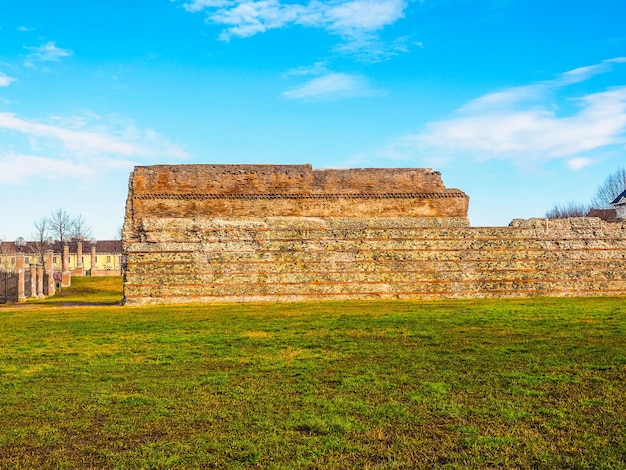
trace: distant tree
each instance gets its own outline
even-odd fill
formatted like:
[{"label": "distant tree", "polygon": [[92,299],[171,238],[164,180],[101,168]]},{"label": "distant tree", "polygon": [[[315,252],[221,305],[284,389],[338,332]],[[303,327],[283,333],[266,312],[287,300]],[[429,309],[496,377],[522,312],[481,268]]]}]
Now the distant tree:
[{"label": "distant tree", "polygon": [[45,254],[51,247],[52,239],[50,236],[50,229],[49,218],[43,217],[34,222],[34,229],[31,235],[34,242],[33,249],[38,259],[39,264],[45,265]]},{"label": "distant tree", "polygon": [[[117,253],[117,249],[115,254],[121,255],[120,256],[120,268],[123,274],[124,273],[126,272],[127,262],[127,258],[123,251],[119,253]],[[115,240],[120,241],[124,240],[123,239],[123,227],[119,226],[115,235]]]},{"label": "distant tree", "polygon": [[0,237],[0,273],[3,273],[4,271],[4,261],[5,263],[4,256],[6,248],[4,243],[2,239]]},{"label": "distant tree", "polygon": [[59,208],[57,211],[52,213],[48,220],[49,231],[53,239],[63,245],[67,243],[73,235],[74,229],[74,224],[73,219],[69,216],[65,210]]},{"label": "distant tree", "polygon": [[26,240],[23,237],[19,236],[21,237],[17,237],[14,243],[20,253],[25,248],[27,244]]},{"label": "distant tree", "polygon": [[557,219],[573,217],[583,217],[590,211],[591,205],[579,203],[572,201],[568,203],[563,205],[558,204],[553,207],[546,212],[545,217],[551,219]]},{"label": "distant tree", "polygon": [[72,223],[71,238],[80,241],[84,241],[92,238],[92,231],[81,214],[80,214],[72,219]]},{"label": "distant tree", "polygon": [[610,208],[613,200],[626,189],[626,168],[623,167],[610,174],[600,186],[597,191],[595,196],[592,201],[592,206],[596,208]]}]

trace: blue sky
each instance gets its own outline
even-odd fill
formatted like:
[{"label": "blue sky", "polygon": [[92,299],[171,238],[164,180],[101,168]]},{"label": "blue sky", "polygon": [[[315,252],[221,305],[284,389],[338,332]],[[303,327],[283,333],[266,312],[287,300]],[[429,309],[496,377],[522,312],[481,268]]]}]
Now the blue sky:
[{"label": "blue sky", "polygon": [[441,171],[445,185],[462,189],[470,196],[471,225],[506,225],[514,218],[540,217],[556,203],[588,202],[606,176],[626,164],[626,8],[624,0],[569,1],[557,0],[317,0],[299,2],[276,0],[0,0],[0,202],[2,209],[0,237],[7,241],[33,234],[33,222],[59,208],[84,217],[98,239],[113,238],[122,224],[129,175],[133,166],[166,163],[310,163],[315,167],[430,167]]}]

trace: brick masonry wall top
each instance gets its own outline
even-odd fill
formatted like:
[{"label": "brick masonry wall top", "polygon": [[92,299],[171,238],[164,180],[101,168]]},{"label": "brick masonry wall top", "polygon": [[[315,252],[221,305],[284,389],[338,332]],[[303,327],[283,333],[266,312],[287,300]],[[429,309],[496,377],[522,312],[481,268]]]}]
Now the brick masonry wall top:
[{"label": "brick masonry wall top", "polygon": [[137,229],[144,218],[165,217],[223,216],[254,217],[366,217],[387,216],[410,217],[455,217],[467,218],[469,199],[461,190],[445,188],[439,172],[429,169],[373,169],[315,170],[309,165],[157,165],[136,167],[130,177],[126,216],[127,230]]},{"label": "brick masonry wall top", "polygon": [[315,170],[308,165],[161,165],[136,167],[132,176],[132,189],[135,195],[164,193],[171,194],[219,194],[223,195],[244,194],[357,194],[410,193],[446,191],[439,172],[429,169],[413,168],[391,169],[380,169],[374,168],[338,170],[330,169]]}]

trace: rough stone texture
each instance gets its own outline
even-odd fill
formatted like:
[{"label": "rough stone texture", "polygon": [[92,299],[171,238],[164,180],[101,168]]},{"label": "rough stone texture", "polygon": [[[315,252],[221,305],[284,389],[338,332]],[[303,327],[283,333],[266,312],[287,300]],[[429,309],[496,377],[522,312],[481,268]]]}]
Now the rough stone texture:
[{"label": "rough stone texture", "polygon": [[467,217],[468,198],[462,191],[445,188],[438,172],[422,169],[382,169],[314,170],[308,165],[159,165],[146,167],[136,167],[131,178],[125,219],[133,224],[127,231],[138,230],[143,219],[149,217],[193,218],[198,216],[225,217],[290,216],[309,217],[374,217],[380,215],[414,217]]},{"label": "rough stone texture", "polygon": [[138,167],[131,177],[124,231],[124,244],[127,266],[125,274],[125,302],[131,304],[230,301],[295,301],[319,299],[338,299],[551,296],[626,294],[624,223],[608,223],[596,218],[514,220],[509,227],[470,227],[467,218],[467,197],[460,191],[445,188],[438,173],[431,170],[312,170],[310,166],[263,166],[191,165]]}]

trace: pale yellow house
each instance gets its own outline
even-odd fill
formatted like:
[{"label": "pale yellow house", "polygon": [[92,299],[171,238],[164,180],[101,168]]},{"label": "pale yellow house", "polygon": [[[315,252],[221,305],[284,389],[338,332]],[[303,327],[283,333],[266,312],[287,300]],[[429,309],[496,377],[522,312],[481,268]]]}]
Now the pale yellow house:
[{"label": "pale yellow house", "polygon": [[[97,276],[122,275],[122,253],[121,240],[104,240],[93,243],[87,241],[82,243],[82,249],[76,241],[68,242],[68,269],[72,272],[72,276],[92,275]],[[36,242],[27,242],[19,248],[15,242],[0,242],[0,271],[15,271],[15,258],[18,252],[26,255],[25,265],[39,264],[39,257]],[[63,269],[63,259],[64,247],[57,243],[50,246],[54,253],[53,259],[54,271],[60,273]]]},{"label": "pale yellow house", "polygon": [[[104,241],[97,241],[94,246],[89,242],[83,242],[80,248],[77,242],[68,242],[68,267],[73,276],[90,275],[96,276],[117,275],[122,275],[122,250],[121,241],[117,240],[106,240]],[[63,249],[58,245],[54,245],[54,261],[55,271],[62,271],[63,253]]]}]

